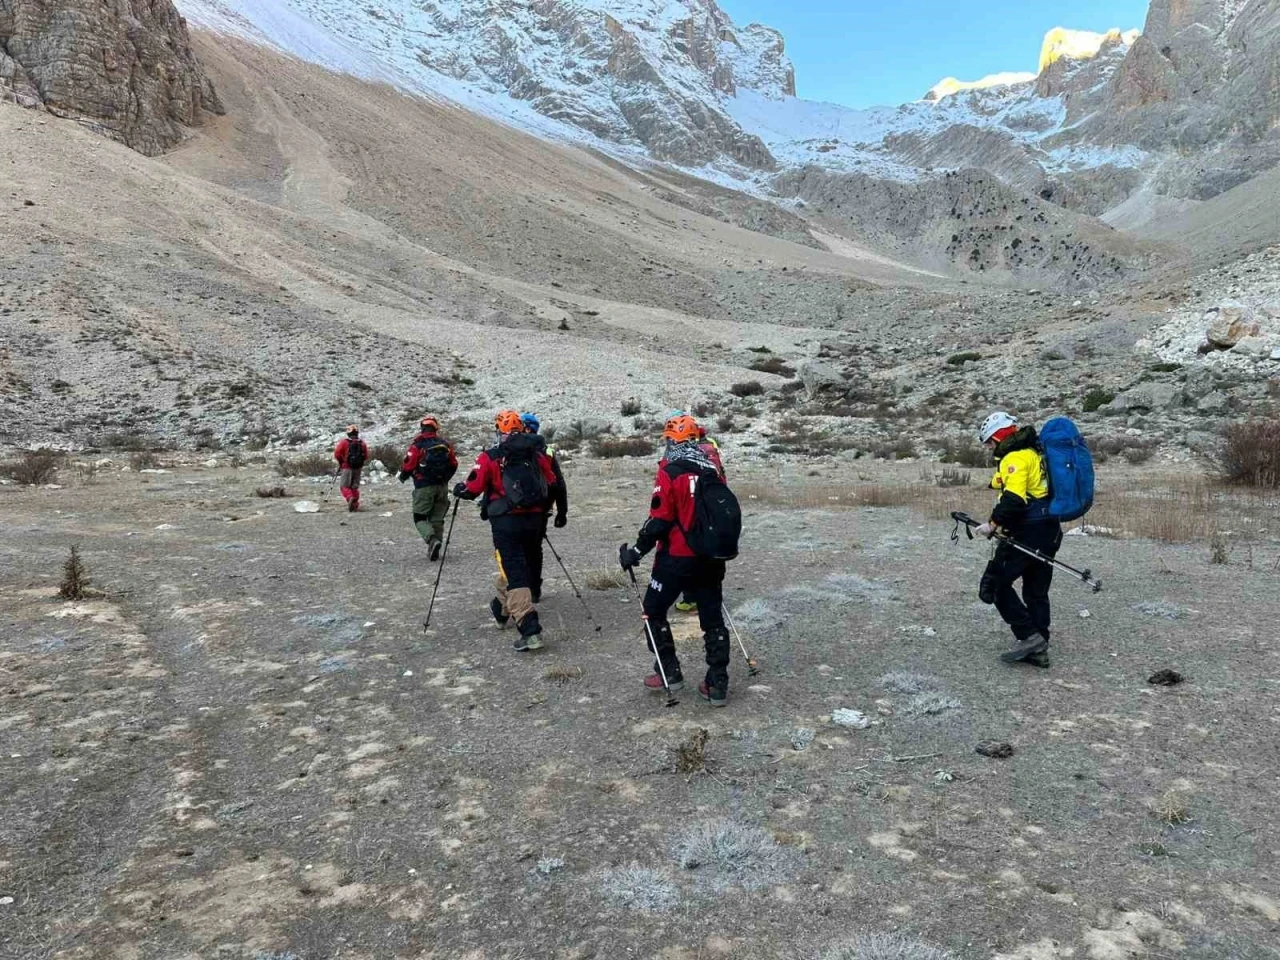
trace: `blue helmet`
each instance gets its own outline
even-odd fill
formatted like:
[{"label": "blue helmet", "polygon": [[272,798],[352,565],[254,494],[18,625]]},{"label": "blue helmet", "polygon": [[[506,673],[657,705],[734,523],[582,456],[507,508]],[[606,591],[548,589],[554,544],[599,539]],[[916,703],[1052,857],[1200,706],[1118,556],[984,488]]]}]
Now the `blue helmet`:
[{"label": "blue helmet", "polygon": [[521,420],[528,432],[536,434],[539,432],[540,426],[539,418],[533,413],[526,412],[520,415]]}]

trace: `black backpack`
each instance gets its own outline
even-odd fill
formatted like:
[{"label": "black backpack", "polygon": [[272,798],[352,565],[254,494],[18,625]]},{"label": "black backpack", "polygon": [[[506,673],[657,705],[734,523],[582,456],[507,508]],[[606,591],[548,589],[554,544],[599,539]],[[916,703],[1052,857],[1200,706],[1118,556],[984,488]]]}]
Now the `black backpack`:
[{"label": "black backpack", "polygon": [[497,514],[514,509],[528,509],[545,505],[548,497],[548,485],[539,460],[540,449],[533,435],[517,435],[510,438],[497,449],[504,493]]},{"label": "black backpack", "polygon": [[357,439],[349,441],[346,456],[346,467],[352,470],[361,469],[366,462],[367,454],[367,449],[363,441]]},{"label": "black backpack", "polygon": [[451,478],[456,469],[450,461],[451,448],[448,442],[438,437],[428,437],[415,440],[414,445],[423,453],[413,475],[415,480],[421,483],[431,485],[443,484]]},{"label": "black backpack", "polygon": [[736,558],[742,527],[742,515],[739,501],[715,470],[706,470],[699,473],[693,488],[694,516],[689,529],[683,531],[687,544],[698,556],[725,561]]}]

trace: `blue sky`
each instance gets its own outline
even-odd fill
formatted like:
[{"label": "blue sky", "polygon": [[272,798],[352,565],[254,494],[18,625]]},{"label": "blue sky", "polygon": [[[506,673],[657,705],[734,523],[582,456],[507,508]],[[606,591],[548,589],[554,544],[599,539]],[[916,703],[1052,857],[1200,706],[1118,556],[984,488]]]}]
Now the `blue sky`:
[{"label": "blue sky", "polygon": [[859,107],[906,102],[920,97],[937,81],[950,75],[965,81],[1004,71],[1036,71],[1043,34],[1055,26],[1101,32],[1115,26],[1123,30],[1143,27],[1149,0],[900,0],[719,0],[720,6],[738,23],[760,22],[780,30],[787,40],[787,51],[796,66],[798,95],[807,99],[824,100]]}]

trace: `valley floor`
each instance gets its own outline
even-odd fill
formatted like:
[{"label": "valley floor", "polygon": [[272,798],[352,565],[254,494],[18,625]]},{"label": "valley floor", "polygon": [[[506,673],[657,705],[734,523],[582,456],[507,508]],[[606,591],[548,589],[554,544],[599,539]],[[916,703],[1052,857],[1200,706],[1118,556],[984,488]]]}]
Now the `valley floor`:
[{"label": "valley floor", "polygon": [[[486,529],[469,508],[460,511],[430,635],[420,627],[436,572],[412,528],[405,487],[371,486],[362,514],[346,515],[332,486],[290,480],[288,499],[257,499],[257,486],[278,483],[264,465],[217,466],[178,463],[151,475],[105,467],[92,483],[68,477],[61,489],[0,487],[0,731],[0,956],[19,958],[359,958],[814,957],[856,934],[899,931],[969,958],[1268,958],[1280,923],[1277,790],[1277,544],[1267,536],[1215,566],[1205,545],[1070,536],[1061,556],[1102,576],[1101,595],[1061,578],[1053,589],[1057,629],[1052,670],[1007,668],[995,661],[1007,638],[993,611],[974,599],[985,550],[947,542],[951,524],[916,509],[818,506],[820,480],[760,471],[736,479],[750,509],[742,557],[730,567],[727,596],[762,671],[750,678],[735,653],[731,706],[712,712],[688,688],[672,710],[639,687],[647,667],[635,602],[624,589],[591,589],[645,513],[651,465],[637,461],[570,463],[572,524],[552,536],[604,631],[597,635],[549,555],[545,650],[517,656],[486,614],[493,560]],[[60,566],[77,544],[100,596],[76,603],[57,599]],[[696,624],[679,617],[680,649],[691,677],[700,675]],[[705,728],[705,769],[679,769],[676,751]],[[857,709],[875,722],[864,730],[832,724],[838,709]],[[1012,743],[1010,759],[987,759],[973,749],[987,738]],[[1146,679],[1162,667],[1183,673],[1181,686],[1151,687]],[[983,493],[957,490],[955,507],[978,510]],[[293,511],[304,497],[322,504],[317,515]]]}]

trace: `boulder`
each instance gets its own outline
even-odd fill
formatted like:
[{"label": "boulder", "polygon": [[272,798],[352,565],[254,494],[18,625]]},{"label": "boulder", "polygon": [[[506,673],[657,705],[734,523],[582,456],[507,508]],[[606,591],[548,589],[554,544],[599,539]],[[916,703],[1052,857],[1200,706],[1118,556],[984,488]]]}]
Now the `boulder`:
[{"label": "boulder", "polygon": [[1181,396],[1178,390],[1171,384],[1156,382],[1150,382],[1137,385],[1108,404],[1105,409],[1115,412],[1125,412],[1133,410],[1158,410],[1170,408],[1180,404]]},{"label": "boulder", "polygon": [[1201,412],[1210,413],[1222,411],[1228,406],[1228,398],[1226,394],[1216,390],[1207,394],[1198,401],[1196,405],[1196,409]]},{"label": "boulder", "polygon": [[1273,350],[1280,346],[1280,338],[1269,336],[1247,336],[1238,340],[1231,349],[1232,354],[1256,358],[1266,358],[1270,356]]},{"label": "boulder", "polygon": [[1226,301],[1206,313],[1204,318],[1209,324],[1206,334],[1206,343],[1211,347],[1217,349],[1231,349],[1242,339],[1257,336],[1261,331],[1261,326],[1252,310],[1246,305],[1231,301]]},{"label": "boulder", "polygon": [[805,387],[807,394],[811,397],[819,393],[843,388],[845,381],[842,371],[835,366],[814,360],[801,361],[797,368],[797,376]]}]

